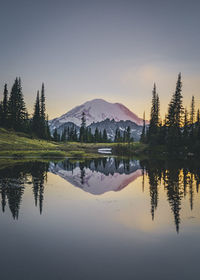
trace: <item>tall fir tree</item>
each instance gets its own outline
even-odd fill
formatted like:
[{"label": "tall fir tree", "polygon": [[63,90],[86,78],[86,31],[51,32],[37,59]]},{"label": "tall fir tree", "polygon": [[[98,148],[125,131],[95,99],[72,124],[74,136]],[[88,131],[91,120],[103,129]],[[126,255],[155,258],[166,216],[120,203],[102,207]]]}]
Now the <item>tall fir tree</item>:
[{"label": "tall fir tree", "polygon": [[158,132],[159,125],[160,105],[159,97],[157,93],[156,86],[156,84],[154,84],[152,94],[152,104],[150,117],[150,121],[148,133],[148,140],[150,144],[157,144]]},{"label": "tall fir tree", "polygon": [[179,148],[179,145],[181,141],[181,130],[183,114],[183,109],[182,98],[183,100],[182,92],[182,88],[181,73],[179,73],[178,78],[176,85],[176,89],[175,92],[172,97],[171,101],[169,105],[167,119],[168,132],[168,136],[167,143],[170,149],[173,148]]},{"label": "tall fir tree", "polygon": [[27,119],[27,112],[26,108],[22,91],[21,80],[20,78],[16,78],[12,88],[9,100],[8,112],[9,116],[9,123],[10,127],[16,130],[23,131],[24,125]]},{"label": "tall fir tree", "polygon": [[108,138],[107,133],[105,128],[103,131],[103,142],[105,142],[105,144],[108,140]]},{"label": "tall fir tree", "polygon": [[194,131],[195,115],[195,103],[194,96],[192,96],[192,98],[190,110],[190,137],[192,139],[190,139],[192,143],[194,140]]},{"label": "tall fir tree", "polygon": [[66,141],[67,137],[67,130],[65,127],[64,129],[61,136],[61,141],[64,142]]},{"label": "tall fir tree", "polygon": [[184,120],[183,135],[183,144],[186,145],[188,144],[189,132],[189,127],[188,112],[186,108],[185,107]]},{"label": "tall fir tree", "polygon": [[126,130],[126,140],[129,144],[131,140],[131,130],[129,125]]},{"label": "tall fir tree", "polygon": [[81,125],[80,131],[80,135],[79,139],[80,137],[80,142],[85,142],[86,138],[85,140],[86,128],[86,121],[85,112],[82,112]]},{"label": "tall fir tree", "polygon": [[55,142],[59,142],[60,140],[60,135],[58,134],[57,127],[54,131],[53,135],[53,139]]},{"label": "tall fir tree", "polygon": [[41,131],[41,138],[46,139],[50,139],[49,134],[50,134],[49,131],[49,126],[46,116],[46,109],[45,100],[46,102],[45,94],[45,90],[44,83],[42,83],[42,86],[40,100],[40,117],[41,121],[40,119]]},{"label": "tall fir tree", "polygon": [[3,102],[0,101],[0,126],[3,126]]},{"label": "tall fir tree", "polygon": [[32,122],[32,129],[34,134],[38,137],[42,136],[41,135],[41,119],[40,112],[41,112],[40,108],[40,104],[39,91],[37,91],[37,94],[35,103],[34,108],[34,112]]},{"label": "tall fir tree", "polygon": [[145,111],[143,114],[143,125],[142,132],[140,140],[141,143],[145,143],[146,141],[146,124],[145,115]]},{"label": "tall fir tree", "polygon": [[7,84],[5,84],[4,89],[3,98],[2,109],[3,113],[2,111],[3,114],[2,123],[4,127],[7,127],[8,125],[8,93]]}]

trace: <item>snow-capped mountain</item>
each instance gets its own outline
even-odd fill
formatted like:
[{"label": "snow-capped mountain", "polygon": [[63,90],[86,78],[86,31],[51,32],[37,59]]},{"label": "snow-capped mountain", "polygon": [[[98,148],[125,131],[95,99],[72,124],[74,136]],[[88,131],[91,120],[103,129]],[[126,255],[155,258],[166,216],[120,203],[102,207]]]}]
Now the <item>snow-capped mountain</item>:
[{"label": "snow-capped mountain", "polygon": [[56,118],[50,121],[50,126],[51,130],[54,130],[55,128],[59,128],[62,124],[70,122],[75,124],[80,127],[82,114],[84,111],[86,119],[86,124],[87,126],[94,122],[99,122],[103,121],[107,119],[112,120],[114,119],[117,122],[122,120],[124,121],[128,120],[133,122],[137,124],[138,125],[142,125],[142,119],[140,118],[123,105],[119,103],[111,103],[106,101],[102,99],[93,99],[95,100],[88,101],[81,105],[74,108],[65,114],[58,118]]}]

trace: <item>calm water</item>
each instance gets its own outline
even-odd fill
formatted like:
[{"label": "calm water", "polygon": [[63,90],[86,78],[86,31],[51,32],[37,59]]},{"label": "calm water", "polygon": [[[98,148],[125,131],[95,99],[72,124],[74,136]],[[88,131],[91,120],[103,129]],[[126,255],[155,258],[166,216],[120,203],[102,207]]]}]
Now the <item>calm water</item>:
[{"label": "calm water", "polygon": [[0,279],[5,280],[67,279],[71,280],[82,279],[128,279],[199,279],[200,241],[200,165],[196,163],[177,163],[173,161],[169,162],[125,160],[108,158],[98,160],[51,162],[17,162],[13,165],[7,163],[7,167],[0,167],[0,196],[1,200],[0,221]]}]

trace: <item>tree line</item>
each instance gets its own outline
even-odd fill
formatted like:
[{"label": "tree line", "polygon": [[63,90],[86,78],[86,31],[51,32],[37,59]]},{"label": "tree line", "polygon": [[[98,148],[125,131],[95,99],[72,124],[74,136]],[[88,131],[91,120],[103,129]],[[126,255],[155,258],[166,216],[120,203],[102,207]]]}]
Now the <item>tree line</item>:
[{"label": "tree line", "polygon": [[[46,109],[45,100],[46,102],[44,84],[42,84],[41,91],[37,91],[36,98],[35,102],[33,106],[33,114],[31,115],[29,114],[25,103],[22,89],[21,78],[17,77],[14,82],[9,93],[7,84],[4,85],[3,98],[0,102],[0,127],[3,127],[7,129],[12,129],[19,132],[29,133],[28,134],[42,139],[51,140],[58,142],[72,141],[86,143],[102,143],[111,142],[111,140],[107,133],[106,128],[102,131],[96,127],[96,128],[93,134],[91,128],[86,126],[86,119],[84,111],[82,114],[80,130],[77,130],[75,126],[65,128],[60,134],[56,128],[51,136],[48,120],[48,116],[46,113]],[[114,142],[132,142],[134,138],[131,138],[131,130],[129,126],[124,132],[120,132],[120,130],[116,129],[114,140]]]},{"label": "tree line", "polygon": [[195,99],[193,95],[192,98],[189,112],[183,105],[182,84],[181,73],[179,73],[175,91],[168,106],[168,111],[163,120],[161,119],[160,114],[160,102],[155,83],[152,92],[152,103],[150,117],[150,121],[149,126],[146,126],[145,117],[144,115],[143,128],[140,142],[149,144],[150,146],[163,145],[167,148],[168,151],[185,152],[193,152],[195,153],[200,151],[200,113],[199,109],[195,110]]},{"label": "tree line", "polygon": [[64,129],[60,135],[55,127],[55,129],[53,133],[53,140],[59,142],[59,141],[63,142],[66,141],[70,141],[86,143],[103,143],[110,142],[110,141],[107,134],[106,129],[103,130],[103,134],[98,128],[96,128],[94,133],[93,134],[91,128],[87,127],[86,124],[85,112],[82,113],[82,114],[80,130],[78,132],[77,130],[75,127],[75,126],[64,128]]},{"label": "tree line", "polygon": [[22,89],[21,78],[16,78],[11,89],[10,95],[8,89],[7,84],[4,85],[3,99],[0,103],[0,126],[8,129],[12,129],[16,131],[28,133],[43,139],[51,139],[50,132],[48,122],[48,116],[46,115],[45,96],[45,91],[44,84],[42,84],[41,93],[38,91],[36,96],[36,100],[34,106],[34,112],[31,118],[29,114],[25,103]]},{"label": "tree line", "polygon": [[[53,133],[53,140],[57,142],[70,141],[86,143],[104,143],[113,142],[109,137],[105,128],[104,128],[102,132],[97,126],[93,134],[91,128],[86,126],[86,121],[85,112],[82,112],[80,131],[76,131],[78,130],[74,126],[65,128],[64,129],[61,134],[60,134],[56,128],[55,129]],[[114,140],[113,141],[115,142],[132,142],[134,141],[132,137],[131,136],[131,129],[129,125],[122,133],[118,128],[117,128],[115,132]]]}]

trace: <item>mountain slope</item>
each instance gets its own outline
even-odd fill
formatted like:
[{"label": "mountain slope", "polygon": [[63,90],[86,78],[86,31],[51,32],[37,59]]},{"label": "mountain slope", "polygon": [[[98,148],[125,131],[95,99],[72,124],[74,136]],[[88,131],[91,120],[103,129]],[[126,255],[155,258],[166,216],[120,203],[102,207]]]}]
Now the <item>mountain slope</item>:
[{"label": "mountain slope", "polygon": [[119,103],[111,103],[106,101],[102,99],[93,99],[95,100],[88,101],[81,105],[74,108],[65,114],[58,118],[56,118],[50,121],[50,126],[52,131],[53,130],[59,127],[63,124],[69,122],[73,123],[79,126],[80,126],[81,122],[82,113],[84,112],[86,117],[86,124],[89,125],[94,122],[100,122],[105,120],[108,119],[112,120],[113,119],[117,122],[122,120],[124,121],[129,120],[137,124],[138,125],[142,125],[142,119],[140,118],[123,105]]}]

